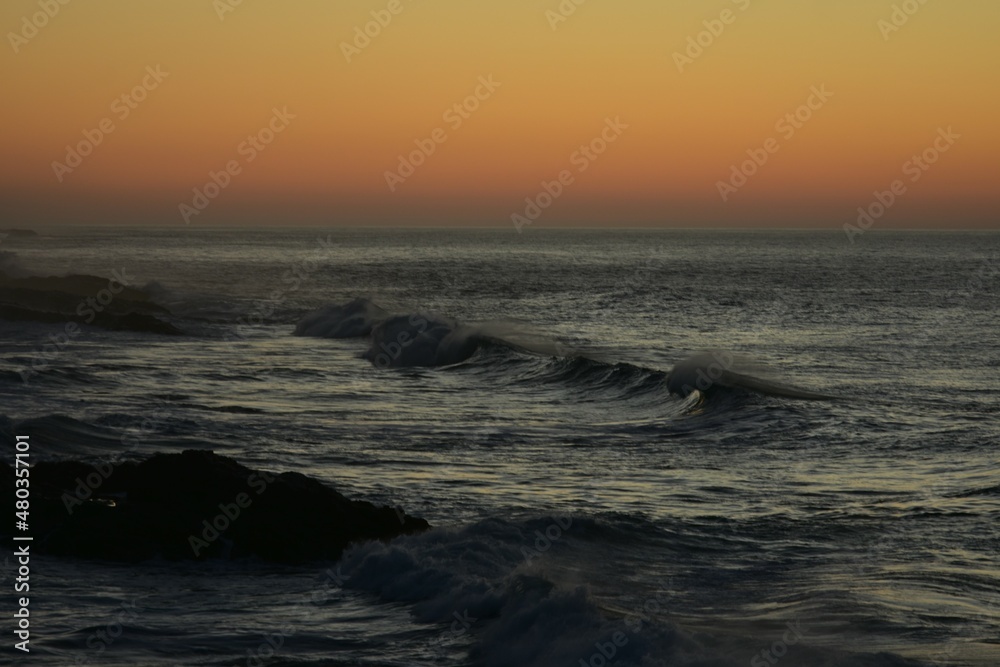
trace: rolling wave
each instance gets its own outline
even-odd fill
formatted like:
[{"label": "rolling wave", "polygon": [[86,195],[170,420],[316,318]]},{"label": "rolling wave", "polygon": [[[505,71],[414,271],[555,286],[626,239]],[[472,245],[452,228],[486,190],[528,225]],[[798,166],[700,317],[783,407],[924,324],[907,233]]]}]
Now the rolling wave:
[{"label": "rolling wave", "polygon": [[602,361],[590,357],[519,322],[503,321],[463,323],[446,316],[426,313],[390,314],[367,299],[357,298],[345,304],[334,304],[309,314],[297,324],[294,335],[330,338],[370,337],[370,346],[361,356],[379,368],[442,367],[466,362],[482,351],[498,347],[515,353],[547,357],[552,361],[542,367],[527,371],[527,377],[535,381],[585,385],[598,390],[614,389],[624,396],[653,394],[661,392],[687,397],[695,392],[701,397],[734,390],[800,400],[828,400],[836,397],[760,376],[756,364],[732,353],[720,350],[696,353],[677,363],[669,373],[628,364]]}]

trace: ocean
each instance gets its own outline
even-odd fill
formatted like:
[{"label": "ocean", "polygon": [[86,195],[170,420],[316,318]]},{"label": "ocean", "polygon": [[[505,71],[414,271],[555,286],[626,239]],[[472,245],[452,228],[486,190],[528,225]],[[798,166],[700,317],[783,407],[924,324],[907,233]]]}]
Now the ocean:
[{"label": "ocean", "polygon": [[[50,228],[0,241],[0,270],[19,276],[92,275],[143,290],[180,334],[0,318],[0,429],[5,443],[30,432],[32,461],[141,459],[155,453],[208,448],[256,470],[303,473],[350,497],[402,508],[432,524],[428,532],[352,546],[339,561],[281,565],[254,559],[120,563],[35,554],[31,564],[31,654],[13,655],[26,665],[551,666],[997,666],[1000,654],[1000,233],[868,231],[850,241],[841,231],[587,230],[78,228]],[[445,323],[464,354],[443,364],[379,363],[400,358],[391,341],[367,339],[292,335],[309,312],[362,297],[388,312]],[[698,353],[707,363],[689,373],[686,392],[671,393],[671,369]],[[9,601],[17,561],[5,550],[0,578]],[[738,379],[699,386],[706,376]],[[102,308],[100,293],[81,312]]]}]

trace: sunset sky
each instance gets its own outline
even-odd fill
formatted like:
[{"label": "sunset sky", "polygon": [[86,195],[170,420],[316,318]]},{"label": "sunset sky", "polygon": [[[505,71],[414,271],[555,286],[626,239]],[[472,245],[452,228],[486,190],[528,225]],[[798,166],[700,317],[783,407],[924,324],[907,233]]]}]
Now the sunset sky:
[{"label": "sunset sky", "polygon": [[[1000,93],[998,87],[1000,4],[974,0],[837,0],[740,0],[682,1],[538,0],[292,0],[69,1],[5,0],[0,9],[6,45],[2,56],[3,122],[2,202],[6,227],[48,223],[435,225],[509,226],[562,172],[566,183],[533,225],[818,227],[837,229],[899,180],[906,188],[878,222],[881,227],[996,227],[1000,200]],[[733,169],[763,150],[767,160],[733,190]],[[228,183],[201,210],[197,193],[229,166]],[[418,150],[418,142],[435,150],[413,169],[400,171],[400,158]],[[609,139],[603,153],[589,158],[581,147]],[[374,37],[357,37],[377,17],[385,23]],[[909,162],[927,150],[936,161],[922,168]],[[85,156],[66,155],[82,143]],[[799,110],[801,120],[778,122]]]}]

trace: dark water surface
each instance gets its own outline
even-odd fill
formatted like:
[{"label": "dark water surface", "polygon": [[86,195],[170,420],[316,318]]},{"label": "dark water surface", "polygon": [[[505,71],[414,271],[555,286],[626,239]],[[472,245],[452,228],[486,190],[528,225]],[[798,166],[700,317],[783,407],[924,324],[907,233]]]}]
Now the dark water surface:
[{"label": "dark water surface", "polygon": [[[250,562],[116,565],[37,557],[33,562],[33,664],[530,665],[905,665],[996,666],[1000,660],[1000,233],[867,233],[851,245],[842,234],[805,232],[348,230],[56,229],[1,244],[5,265],[41,275],[120,272],[170,310],[180,337],[86,328],[66,345],[43,347],[62,325],[0,321],[0,426],[5,438],[29,429],[37,459],[121,457],[123,432],[142,435],[126,457],[205,446],[257,469],[301,472],[330,483],[348,496],[401,506],[436,526],[430,533],[356,548],[340,562],[291,569]],[[367,341],[292,337],[296,322],[313,309],[364,295],[392,312],[443,314],[465,323],[499,322],[553,343],[551,355],[498,344],[483,345],[467,361],[441,368],[380,369],[360,358]],[[667,391],[666,372],[700,349],[736,354],[764,377],[838,397],[808,402],[737,389],[683,398]],[[9,557],[1,575],[8,586],[15,573]]]}]

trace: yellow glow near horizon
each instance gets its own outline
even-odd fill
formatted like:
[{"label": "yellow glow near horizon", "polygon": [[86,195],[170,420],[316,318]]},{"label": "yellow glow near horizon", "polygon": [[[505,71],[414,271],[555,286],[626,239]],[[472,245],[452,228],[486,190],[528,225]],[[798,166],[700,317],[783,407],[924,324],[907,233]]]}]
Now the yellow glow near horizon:
[{"label": "yellow glow near horizon", "polygon": [[[178,209],[234,159],[241,167],[192,223],[216,224],[245,222],[359,224],[506,224],[566,169],[575,177],[535,224],[840,226],[899,178],[908,185],[879,225],[966,227],[997,225],[1000,99],[994,82],[1000,46],[991,31],[1000,18],[1000,5],[982,2],[729,0],[678,3],[534,0],[484,4],[451,0],[302,0],[286,3],[221,0],[175,0],[171,2],[10,0],[0,8],[0,24],[5,29],[3,201],[16,218],[27,222],[151,222],[183,225]],[[915,181],[904,175],[904,163],[932,146],[940,128],[950,128],[961,137]],[[617,117],[629,127],[581,172],[572,157]],[[773,136],[779,148],[723,201],[719,186],[746,160]],[[275,108],[295,117],[249,162],[239,146],[268,125]],[[823,87],[833,94],[787,137],[775,125]],[[399,170],[400,158],[418,149],[418,143],[435,151],[391,190],[385,173]],[[490,77],[500,85],[461,116],[451,111]],[[139,92],[144,101],[122,101],[157,65],[169,76]],[[89,140],[102,139],[70,169],[66,149]],[[915,11],[894,16],[894,5]]]}]

